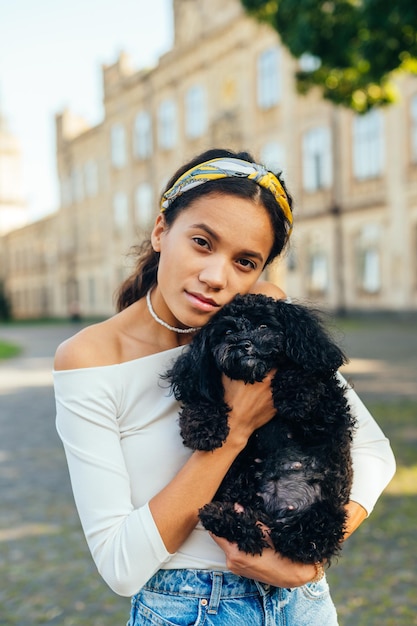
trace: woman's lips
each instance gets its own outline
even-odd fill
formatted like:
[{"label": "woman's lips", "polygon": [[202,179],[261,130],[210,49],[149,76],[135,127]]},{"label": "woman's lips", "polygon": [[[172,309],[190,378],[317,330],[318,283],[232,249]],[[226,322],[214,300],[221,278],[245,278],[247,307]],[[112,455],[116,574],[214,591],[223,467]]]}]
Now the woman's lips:
[{"label": "woman's lips", "polygon": [[214,300],[205,297],[201,294],[196,293],[186,292],[187,297],[194,307],[200,310],[205,311],[212,311],[220,307]]}]

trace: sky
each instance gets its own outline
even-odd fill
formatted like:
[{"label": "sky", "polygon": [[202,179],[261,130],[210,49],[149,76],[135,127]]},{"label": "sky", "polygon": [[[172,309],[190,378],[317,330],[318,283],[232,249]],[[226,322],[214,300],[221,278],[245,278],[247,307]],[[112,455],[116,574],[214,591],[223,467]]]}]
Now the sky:
[{"label": "sky", "polygon": [[139,69],[155,64],[160,55],[172,47],[172,0],[0,0],[0,111],[21,144],[23,159],[24,196],[28,204],[30,220],[35,220],[57,209],[59,201],[55,154],[55,115],[66,107],[83,116],[93,125],[102,120],[102,64],[113,64],[123,50],[132,57],[135,68]]}]

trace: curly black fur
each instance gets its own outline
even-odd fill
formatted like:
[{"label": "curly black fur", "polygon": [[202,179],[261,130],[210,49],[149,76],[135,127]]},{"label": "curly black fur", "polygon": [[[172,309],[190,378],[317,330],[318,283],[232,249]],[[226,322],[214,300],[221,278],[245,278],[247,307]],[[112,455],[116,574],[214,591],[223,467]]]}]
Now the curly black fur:
[{"label": "curly black fur", "polygon": [[212,450],[222,445],[228,434],[228,407],[223,398],[222,374],[250,383],[262,380],[272,368],[277,370],[271,384],[276,415],[272,420],[254,433],[226,475],[213,500],[199,511],[204,528],[237,544],[246,553],[259,554],[268,544],[258,523],[269,526],[271,539],[276,551],[294,560],[309,563],[331,558],[339,552],[346,521],[344,506],[349,498],[352,476],[350,449],[355,421],[349,410],[344,390],[336,376],[337,370],[347,359],[325,330],[318,316],[305,306],[278,301],[262,295],[246,295],[237,297],[212,318],[194,338],[189,347],[178,359],[165,377],[170,380],[175,396],[181,403],[180,428],[184,444],[194,450]]}]

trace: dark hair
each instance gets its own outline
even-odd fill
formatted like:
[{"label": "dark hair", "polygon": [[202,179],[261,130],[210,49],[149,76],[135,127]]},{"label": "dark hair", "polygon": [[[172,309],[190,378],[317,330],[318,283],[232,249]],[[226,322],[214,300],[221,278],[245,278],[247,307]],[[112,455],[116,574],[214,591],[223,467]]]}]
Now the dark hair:
[{"label": "dark hair", "polygon": [[[265,265],[270,263],[281,253],[287,242],[289,226],[279,205],[272,193],[251,180],[241,177],[231,177],[210,181],[193,188],[178,196],[164,213],[165,221],[168,228],[173,224],[177,216],[197,198],[206,195],[216,193],[232,195],[253,200],[262,204],[268,213],[270,218],[274,235],[274,242],[269,256]],[[159,260],[159,252],[154,252],[150,239],[138,246],[134,246],[132,250],[136,257],[136,263],[134,271],[121,285],[116,294],[117,311],[121,311],[145,295],[149,289],[156,285]],[[169,181],[163,193],[172,187],[176,180],[188,170],[201,163],[216,158],[238,158],[252,163],[255,159],[247,152],[234,152],[222,149],[210,149],[194,158],[179,168]],[[290,208],[292,208],[292,198],[289,194],[280,174],[276,174],[286,193]]]}]

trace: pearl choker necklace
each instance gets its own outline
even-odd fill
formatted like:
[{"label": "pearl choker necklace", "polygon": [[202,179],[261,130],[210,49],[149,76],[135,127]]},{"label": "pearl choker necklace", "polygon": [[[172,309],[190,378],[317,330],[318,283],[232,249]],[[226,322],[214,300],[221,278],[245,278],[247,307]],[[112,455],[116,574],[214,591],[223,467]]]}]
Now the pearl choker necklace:
[{"label": "pearl choker necklace", "polygon": [[157,323],[171,331],[182,334],[190,334],[200,330],[201,327],[178,328],[170,325],[158,317],[154,310],[152,306],[150,297],[151,289],[147,292],[146,297],[147,307],[150,314]]}]

